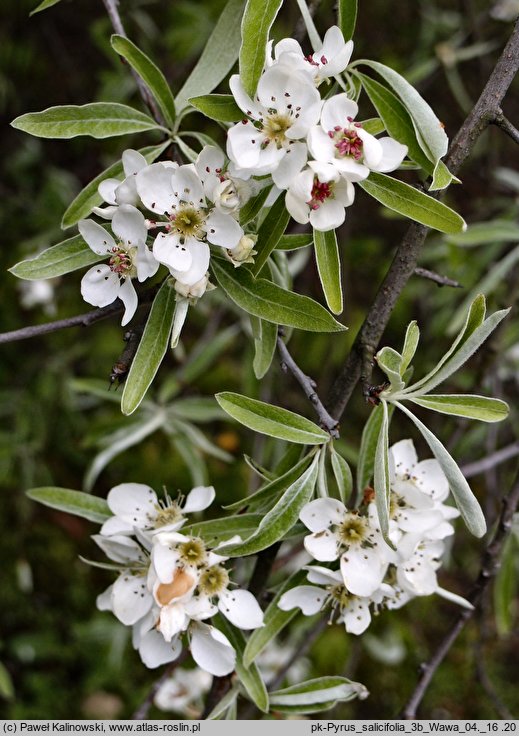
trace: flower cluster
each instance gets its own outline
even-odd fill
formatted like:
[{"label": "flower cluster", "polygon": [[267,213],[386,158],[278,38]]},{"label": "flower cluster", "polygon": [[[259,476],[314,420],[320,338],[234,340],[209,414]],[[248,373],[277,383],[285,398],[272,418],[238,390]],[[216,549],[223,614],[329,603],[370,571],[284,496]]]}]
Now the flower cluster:
[{"label": "flower cluster", "polygon": [[391,447],[389,453],[391,486],[389,538],[394,548],[385,543],[380,530],[377,511],[371,492],[367,493],[360,511],[349,511],[340,501],[330,498],[321,498],[308,503],[300,512],[300,519],[311,532],[304,540],[305,549],[315,560],[325,563],[339,561],[339,569],[317,565],[308,566],[307,580],[313,585],[299,586],[288,591],[280,598],[279,605],[284,611],[299,607],[306,616],[329,607],[337,622],[344,623],[347,632],[358,634],[364,632],[371,622],[371,613],[382,608],[396,609],[402,606],[414,597],[436,593],[461,605],[470,606],[464,599],[439,587],[436,573],[445,551],[445,539],[455,532],[450,521],[460,514],[457,510],[443,503],[449,492],[448,481],[436,460],[430,459],[419,462],[411,440],[404,440]]},{"label": "flower cluster", "polygon": [[[205,146],[194,164],[181,165],[168,161],[148,165],[146,159],[138,151],[128,150],[123,153],[124,180],[108,179],[100,183],[99,192],[107,206],[94,208],[94,214],[111,221],[112,236],[107,229],[91,219],[79,221],[79,231],[90,248],[98,255],[107,255],[108,263],[92,267],[82,279],[81,292],[86,301],[96,306],[106,306],[119,297],[126,306],[122,324],[126,325],[133,316],[137,307],[137,295],[131,279],[136,278],[141,282],[155,275],[160,265],[165,265],[174,279],[179,298],[192,300],[201,297],[210,286],[208,275],[211,245],[219,246],[235,265],[249,261],[255,240],[246,236],[237,219],[239,208],[249,199],[251,188],[249,184],[229,174],[224,153],[214,146]],[[147,245],[149,231],[156,231],[153,242]]]},{"label": "flower cluster", "polygon": [[311,223],[316,230],[325,231],[338,227],[345,220],[345,208],[354,202],[354,184],[368,177],[371,171],[386,172],[397,169],[407,152],[407,147],[388,136],[377,139],[356,120],[359,105],[344,92],[322,100],[318,88],[323,81],[344,71],[348,65],[353,49],[352,41],[345,43],[340,29],[335,26],[327,30],[322,48],[307,57],[294,39],[284,39],[274,46],[268,45],[266,66],[261,76],[253,100],[245,91],[238,75],[231,76],[230,87],[237,103],[246,117],[228,131],[227,152],[237,176],[243,179],[270,174],[275,185],[286,191],[285,202],[290,215],[301,224]]},{"label": "flower cluster", "polygon": [[[263,613],[251,592],[234,587],[224,564],[227,558],[222,554],[223,544],[210,550],[201,538],[179,532],[186,522],[186,514],[206,509],[214,499],[215,493],[212,487],[195,487],[185,499],[160,501],[154,491],[146,485],[135,483],[124,483],[113,488],[108,495],[108,505],[114,515],[107,520],[94,540],[120,571],[118,578],[97,600],[98,609],[111,611],[124,624],[132,627],[134,645],[146,666],[154,668],[177,659],[182,649],[182,638],[187,637],[192,656],[199,667],[213,675],[221,676],[233,672],[236,656],[234,648],[222,631],[204,621],[219,612],[238,628],[250,630],[263,626]],[[235,537],[225,543],[240,541]]]}]

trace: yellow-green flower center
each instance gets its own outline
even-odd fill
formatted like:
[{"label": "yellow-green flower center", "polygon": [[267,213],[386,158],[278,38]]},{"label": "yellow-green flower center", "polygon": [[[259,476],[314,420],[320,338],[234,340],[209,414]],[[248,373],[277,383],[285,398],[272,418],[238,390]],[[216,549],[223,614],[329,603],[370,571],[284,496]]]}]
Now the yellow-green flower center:
[{"label": "yellow-green flower center", "polygon": [[182,513],[180,508],[176,502],[174,502],[170,505],[166,507],[156,506],[157,512],[154,522],[154,528],[157,529],[164,526],[178,522],[182,517]]},{"label": "yellow-green flower center", "polygon": [[286,114],[277,113],[273,113],[263,122],[263,133],[266,137],[267,142],[275,142],[277,147],[280,149],[287,139],[286,138],[286,133],[292,125],[292,120],[290,116]]},{"label": "yellow-green flower center", "polygon": [[348,605],[351,600],[353,596],[347,590],[343,585],[338,585],[328,588],[332,607],[338,606],[341,609]]},{"label": "yellow-green flower center", "polygon": [[209,568],[202,573],[199,580],[198,587],[201,592],[202,593],[208,596],[212,596],[221,592],[227,588],[229,581],[229,576],[227,571],[221,565],[216,565]]},{"label": "yellow-green flower center", "polygon": [[367,524],[365,519],[350,513],[340,525],[339,524],[338,534],[342,544],[346,546],[353,544],[359,544],[365,539],[367,530]]},{"label": "yellow-green flower center", "polygon": [[190,538],[189,540],[180,544],[178,548],[181,560],[184,564],[194,566],[199,566],[205,563],[207,555],[204,543],[201,539],[195,538]]},{"label": "yellow-green flower center", "polygon": [[111,271],[123,278],[132,278],[136,276],[137,272],[134,263],[137,248],[128,248],[123,243],[119,243],[110,250],[111,256],[108,264]]},{"label": "yellow-green flower center", "polygon": [[205,217],[203,212],[191,205],[183,205],[177,210],[172,218],[172,228],[185,237],[192,237],[200,239],[205,235]]}]

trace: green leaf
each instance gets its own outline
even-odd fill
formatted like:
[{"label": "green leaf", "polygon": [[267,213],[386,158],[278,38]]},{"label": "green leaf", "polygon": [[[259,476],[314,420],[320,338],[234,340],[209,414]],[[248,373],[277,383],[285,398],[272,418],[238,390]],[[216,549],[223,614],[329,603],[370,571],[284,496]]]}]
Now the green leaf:
[{"label": "green leaf", "polygon": [[[0,697],[1,697],[7,700],[10,700],[14,698],[15,694],[14,688],[10,674],[4,665],[0,661]],[[57,0],[53,1],[57,3]]]},{"label": "green leaf", "polygon": [[346,702],[356,698],[365,699],[369,693],[363,684],[338,676],[326,676],[305,681],[270,693],[270,701],[272,709],[283,712],[312,713],[324,706],[328,709],[338,702]]},{"label": "green leaf", "polygon": [[450,208],[411,186],[393,178],[377,172],[371,172],[368,178],[358,183],[366,192],[387,207],[426,226],[446,233],[461,232],[466,226],[463,218]]},{"label": "green leaf", "polygon": [[236,545],[230,545],[225,548],[225,555],[231,557],[239,557],[254,554],[269,547],[284,537],[294,526],[298,522],[299,513],[303,506],[308,503],[313,494],[317,478],[318,464],[320,453],[317,453],[310,466],[285,492],[273,507],[262,519],[256,532],[244,542]]},{"label": "green leaf", "polygon": [[[99,206],[103,201],[98,192],[99,184],[106,179],[111,178],[124,178],[124,173],[122,161],[118,161],[101,173],[82,189],[69,206],[63,216],[61,224],[62,230],[74,225],[79,221],[91,213],[94,207]],[[168,140],[157,146],[150,146],[138,150],[143,155],[148,163],[155,161],[166,148],[170,145],[170,141]]]},{"label": "green leaf", "polygon": [[328,307],[335,314],[340,314],[343,310],[343,299],[341,277],[341,267],[335,230],[324,232],[314,230],[315,253],[318,272],[321,283]]},{"label": "green leaf", "polygon": [[392,391],[399,391],[404,388],[404,382],[402,381],[401,374],[402,357],[395,349],[388,347],[384,347],[375,354],[375,361],[380,368],[387,376],[390,382]]},{"label": "green leaf", "polygon": [[396,406],[414,423],[426,441],[446,476],[453,496],[457,506],[470,532],[477,537],[483,536],[486,531],[486,524],[484,515],[478,502],[457,464],[437,437],[414,415],[402,404],[396,401]]},{"label": "green leaf", "polygon": [[392,547],[393,546],[388,537],[389,529],[389,516],[390,498],[391,490],[390,485],[389,462],[389,450],[388,435],[389,421],[387,403],[382,400],[382,420],[379,434],[376,446],[374,466],[374,481],[375,499],[381,532],[386,542]]},{"label": "green leaf", "polygon": [[219,18],[199,60],[181,89],[176,96],[177,113],[187,106],[189,98],[205,95],[211,93],[230,71],[238,57],[241,41],[241,22],[243,10],[243,0],[229,0]]},{"label": "green leaf", "polygon": [[269,210],[258,231],[258,238],[255,248],[257,253],[254,263],[251,267],[251,272],[256,276],[260,273],[270,254],[276,247],[288,224],[290,216],[285,206],[285,200],[284,193],[281,193]]},{"label": "green leaf", "polygon": [[247,0],[241,30],[242,41],[239,56],[239,69],[241,81],[246,92],[251,98],[255,94],[258,81],[263,70],[265,59],[266,46],[269,39],[269,32],[280,8],[283,0]]},{"label": "green leaf", "polygon": [[255,279],[249,270],[243,267],[236,269],[230,264],[212,257],[211,263],[214,274],[220,286],[237,305],[249,313],[268,321],[278,324],[314,332],[338,332],[348,329],[333,318],[322,306],[310,298],[288,291],[265,279]]},{"label": "green leaf", "polygon": [[260,324],[260,335],[254,338],[255,354],[253,362],[253,367],[256,378],[259,380],[264,377],[270,367],[275,353],[277,340],[278,326],[269,321],[259,320]]},{"label": "green leaf", "polygon": [[75,515],[100,524],[104,523],[112,514],[105,500],[83,492],[57,487],[41,487],[32,489],[26,492],[28,497],[46,506],[71,514]]},{"label": "green leaf", "polygon": [[117,103],[94,102],[80,106],[71,105],[50,107],[41,112],[27,113],[17,118],[10,124],[15,128],[38,137],[58,139],[68,139],[83,135],[100,139],[162,128],[151,117],[131,107]]},{"label": "green leaf", "polygon": [[367,119],[362,121],[362,128],[372,135],[376,136],[381,133],[385,130],[385,126],[382,120],[378,117]]},{"label": "green leaf", "polygon": [[296,607],[288,611],[281,610],[278,606],[278,602],[283,594],[288,590],[301,584],[305,581],[307,573],[305,570],[298,570],[287,579],[286,579],[274,597],[269,604],[264,614],[264,626],[253,631],[247,643],[243,656],[244,665],[248,667],[289,622],[299,614],[299,610]]},{"label": "green leaf", "polygon": [[246,642],[243,632],[230,624],[227,619],[219,613],[215,618],[219,629],[224,633],[236,651],[236,671],[239,681],[244,688],[254,704],[263,712],[268,712],[269,708],[269,696],[260,671],[254,663],[247,668],[243,663],[243,654]]},{"label": "green leaf", "polygon": [[212,94],[210,95],[203,95],[189,98],[189,103],[207,117],[216,121],[225,122],[233,122],[238,121],[243,118],[244,114],[242,110],[237,105],[232,95],[224,94]]},{"label": "green leaf", "polygon": [[257,529],[263,517],[263,514],[253,513],[249,513],[189,524],[183,527],[183,533],[200,537],[205,541],[208,546],[214,546],[238,534],[243,537],[251,536]]},{"label": "green leaf", "polygon": [[276,247],[277,250],[292,250],[306,247],[313,244],[313,234],[293,234],[283,235],[280,239]]},{"label": "green leaf", "polygon": [[231,392],[222,392],[214,396],[222,408],[232,417],[242,424],[256,431],[269,436],[301,444],[308,444],[312,445],[326,443],[331,438],[327,432],[311,421],[289,410]]},{"label": "green leaf", "polygon": [[233,708],[239,695],[239,683],[235,682],[233,686],[214,707],[211,711],[205,718],[205,720],[221,720],[225,713]]},{"label": "green leaf", "polygon": [[407,328],[402,351],[401,360],[400,375],[403,377],[415,354],[418,344],[420,336],[420,332],[417,323],[414,319],[408,326]]},{"label": "green leaf", "polygon": [[434,168],[432,181],[429,187],[429,191],[434,191],[443,190],[453,182],[457,183],[461,183],[461,180],[454,176],[449,170],[442,160],[438,160]]},{"label": "green leaf", "polygon": [[338,15],[338,25],[343,34],[345,41],[349,40],[353,37],[355,28],[358,8],[357,7],[357,0],[339,0],[337,9]]},{"label": "green leaf", "polygon": [[517,541],[512,534],[506,541],[502,552],[500,566],[494,582],[493,593],[496,626],[499,636],[505,636],[509,634],[513,631],[515,618],[518,583],[518,577],[516,572],[517,552]]},{"label": "green leaf", "polygon": [[42,0],[39,5],[30,12],[29,15],[30,16],[47,9],[61,1],[59,0]]},{"label": "green leaf", "polygon": [[378,439],[381,430],[383,419],[383,409],[381,403],[372,410],[364,427],[362,435],[357,468],[357,490],[360,495],[369,484],[373,478],[376,449]]},{"label": "green leaf", "polygon": [[124,414],[129,415],[135,411],[142,401],[160,366],[168,347],[176,303],[175,298],[176,292],[171,286],[169,280],[165,280],[155,298],[136,354],[125,383],[121,403],[121,409]]},{"label": "green leaf", "polygon": [[162,72],[149,57],[138,48],[132,41],[125,37],[120,35],[114,34],[111,38],[111,45],[115,52],[124,58],[143,80],[149,89],[157,103],[162,113],[167,124],[170,128],[174,128],[175,118],[175,104],[172,92]]},{"label": "green leaf", "polygon": [[346,503],[350,496],[353,488],[353,479],[351,470],[347,462],[335,449],[331,444],[330,446],[330,452],[332,468],[339,493],[340,500],[344,503]]},{"label": "green leaf", "polygon": [[242,227],[244,226],[254,219],[260,212],[272,188],[272,184],[262,188],[259,193],[249,199],[239,211],[239,220]]},{"label": "green leaf", "polygon": [[467,247],[471,247],[489,243],[512,242],[519,240],[519,225],[515,222],[503,220],[492,220],[494,221],[468,224],[467,230],[461,233],[448,235],[445,239],[450,243],[460,246]]},{"label": "green leaf", "polygon": [[509,415],[509,407],[505,402],[498,399],[485,397],[476,395],[429,395],[418,398],[410,399],[413,403],[440,413],[458,416],[488,422],[495,422],[504,420]]},{"label": "green leaf", "polygon": [[9,269],[12,274],[21,279],[32,280],[45,279],[55,277],[89,266],[103,260],[105,256],[96,254],[85,242],[81,235],[77,235],[43,251],[35,257],[19,262]]},{"label": "green leaf", "polygon": [[375,70],[391,87],[403,103],[412,119],[419,144],[426,155],[434,164],[447,153],[448,146],[448,139],[443,126],[429,105],[420,95],[415,88],[411,85],[399,74],[392,69],[378,62],[369,60],[359,60],[356,64],[363,64]]}]

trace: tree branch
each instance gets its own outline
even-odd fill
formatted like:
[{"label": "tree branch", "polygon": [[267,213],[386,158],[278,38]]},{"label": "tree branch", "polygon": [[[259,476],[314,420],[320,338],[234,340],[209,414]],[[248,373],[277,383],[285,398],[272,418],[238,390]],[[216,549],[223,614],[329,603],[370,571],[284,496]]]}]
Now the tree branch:
[{"label": "tree branch", "polygon": [[519,131],[502,113],[492,122],[497,126],[503,130],[516,144],[519,144]]},{"label": "tree branch", "polygon": [[184,649],[176,660],[169,664],[161,675],[153,684],[148,694],[142,703],[137,708],[132,716],[132,720],[145,720],[153,703],[155,696],[160,688],[171,676],[173,672],[188,656],[188,650]]},{"label": "tree branch", "polygon": [[[344,366],[331,389],[327,404],[328,410],[339,420],[361,376],[361,371],[369,362],[366,358],[367,349],[373,355],[387,325],[393,309],[410,276],[414,273],[429,228],[412,222],[397,250],[392,263],[358,334]],[[519,21],[517,21],[512,34],[478,101],[453,140],[446,163],[452,173],[456,174],[471,151],[482,132],[502,115],[500,105],[519,67]],[[368,383],[369,377],[363,371],[363,380]]]},{"label": "tree branch", "polygon": [[479,460],[467,464],[460,467],[463,474],[466,478],[469,478],[492,469],[498,465],[518,455],[519,455],[519,441],[517,441]]},{"label": "tree branch", "polygon": [[318,415],[320,425],[329,432],[332,437],[336,439],[339,437],[338,427],[338,423],[328,412],[322,403],[316,391],[316,383],[299,368],[282,339],[278,336],[277,341],[277,345],[282,361],[281,365],[282,369],[290,371],[302,388],[305,394],[314,407]]},{"label": "tree branch", "polygon": [[458,282],[454,280],[424,268],[416,267],[414,270],[414,275],[424,278],[428,279],[438,284],[439,287],[448,286],[454,288],[462,288],[462,285]]},{"label": "tree branch", "polygon": [[516,479],[511,491],[502,499],[502,509],[495,533],[484,554],[479,575],[468,598],[474,609],[464,609],[451,629],[440,643],[435,653],[428,663],[421,665],[421,675],[417,685],[408,702],[402,711],[401,718],[406,719],[414,719],[418,708],[438,668],[450,649],[459,634],[473,615],[476,607],[480,602],[492,579],[496,574],[500,565],[500,556],[505,542],[511,532],[514,513],[519,503],[519,479]]}]

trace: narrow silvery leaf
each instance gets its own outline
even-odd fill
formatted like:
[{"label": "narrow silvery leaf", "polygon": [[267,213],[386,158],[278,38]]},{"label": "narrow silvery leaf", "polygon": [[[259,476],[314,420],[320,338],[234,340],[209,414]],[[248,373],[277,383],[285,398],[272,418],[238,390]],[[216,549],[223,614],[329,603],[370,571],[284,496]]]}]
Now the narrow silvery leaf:
[{"label": "narrow silvery leaf", "polygon": [[389,451],[388,434],[389,421],[388,414],[387,403],[382,400],[382,421],[376,447],[374,467],[374,485],[376,506],[381,530],[383,536],[386,542],[391,546],[393,546],[388,538],[389,526],[390,488],[389,463],[389,459],[388,455]]},{"label": "narrow silvery leaf", "polygon": [[289,251],[309,246],[313,244],[313,234],[289,234],[287,235],[283,235],[276,246],[277,250]]},{"label": "narrow silvery leaf", "polygon": [[43,0],[28,14],[31,16],[48,8],[51,7],[61,1],[59,0]]},{"label": "narrow silvery leaf", "polygon": [[319,453],[317,453],[310,466],[285,492],[273,507],[263,518],[256,532],[243,543],[226,547],[225,555],[231,557],[239,557],[254,554],[270,546],[284,537],[298,521],[299,513],[302,508],[312,497],[317,479]]},{"label": "narrow silvery leaf", "polygon": [[235,683],[234,685],[213,708],[209,714],[205,718],[205,720],[221,720],[225,713],[232,708],[233,704],[235,704],[239,694],[239,684]]},{"label": "narrow silvery leaf", "polygon": [[256,276],[260,273],[270,254],[276,247],[288,224],[290,216],[285,206],[285,198],[283,193],[281,193],[269,210],[258,231],[258,238],[255,247],[257,254],[255,257],[254,263],[251,267],[251,272]]},{"label": "narrow silvery leaf", "polygon": [[[64,229],[76,224],[79,220],[87,216],[92,212],[93,208],[100,205],[103,201],[101,196],[98,191],[99,184],[106,179],[111,178],[123,178],[124,176],[122,161],[118,161],[101,173],[82,189],[69,206],[65,212],[62,219],[61,226]],[[155,161],[166,148],[170,145],[170,141],[168,140],[157,146],[150,146],[138,150],[143,155],[148,163]]]},{"label": "narrow silvery leaf", "polygon": [[272,188],[272,184],[264,187],[254,196],[245,203],[239,212],[239,221],[242,227],[252,221],[259,213],[263,207],[266,200]]},{"label": "narrow silvery leaf", "polygon": [[342,32],[345,40],[346,41],[350,40],[353,36],[355,28],[357,15],[357,0],[339,0],[337,5],[338,19],[338,25]]},{"label": "narrow silvery leaf", "polygon": [[402,404],[395,402],[398,407],[416,426],[426,441],[447,478],[449,486],[458,508],[470,532],[477,537],[483,536],[486,531],[486,521],[480,506],[461,471],[452,457],[440,441],[425,425]]},{"label": "narrow silvery leaf", "polygon": [[314,51],[322,46],[322,42],[313,20],[312,14],[310,12],[306,0],[296,0],[311,44]]},{"label": "narrow silvery leaf", "polygon": [[329,441],[330,435],[313,422],[291,411],[232,392],[222,392],[214,396],[222,408],[234,419],[257,432],[281,439],[302,444],[322,444]]},{"label": "narrow silvery leaf", "polygon": [[190,98],[189,103],[207,117],[214,120],[222,122],[234,122],[242,119],[243,113],[236,103],[232,95],[224,94],[212,94],[210,95],[203,95]]},{"label": "narrow silvery leaf", "polygon": [[415,354],[418,344],[420,336],[420,331],[416,321],[414,319],[408,326],[407,328],[402,351],[400,373],[402,377],[407,370]]},{"label": "narrow silvery leaf", "polygon": [[375,356],[375,360],[380,368],[387,376],[390,382],[392,391],[400,391],[404,386],[401,375],[402,356],[395,350],[389,347],[383,347]]},{"label": "narrow silvery leaf", "polygon": [[170,412],[169,417],[169,424],[171,429],[175,432],[177,432],[190,441],[194,447],[211,456],[219,459],[225,462],[230,462],[235,458],[227,452],[217,445],[211,442],[204,433],[196,426],[190,422],[181,420],[175,417]]},{"label": "narrow silvery leaf", "polygon": [[357,468],[357,490],[360,495],[370,483],[373,477],[376,450],[378,438],[381,430],[384,414],[382,404],[378,404],[372,411],[364,427],[362,435]]},{"label": "narrow silvery leaf", "polygon": [[328,488],[326,468],[326,452],[321,452],[319,456],[318,468],[317,481],[317,495],[322,498],[329,498]]},{"label": "narrow silvery leaf", "polygon": [[176,97],[177,113],[187,106],[189,98],[211,93],[227,75],[233,66],[238,56],[241,40],[240,30],[243,8],[243,0],[229,0],[219,18],[199,60]]},{"label": "narrow silvery leaf", "polygon": [[253,534],[257,529],[264,515],[255,513],[251,514],[247,513],[233,516],[188,524],[183,527],[183,533],[189,534],[195,536],[200,537],[206,542],[209,547],[229,539],[236,535],[247,537]]},{"label": "narrow silvery leaf", "polygon": [[411,186],[389,176],[376,172],[371,172],[370,177],[358,183],[365,191],[388,208],[393,210],[428,227],[447,233],[459,232],[465,229],[466,225],[462,217],[450,208]]},{"label": "narrow silvery leaf", "polygon": [[253,362],[253,367],[255,375],[258,380],[264,377],[269,369],[275,354],[278,330],[277,325],[266,321],[261,321],[261,334],[259,339],[254,338],[255,354]]},{"label": "narrow silvery leaf", "polygon": [[77,235],[43,251],[33,258],[19,262],[9,269],[11,273],[21,279],[32,280],[46,279],[63,275],[96,263],[106,257],[96,254],[85,242],[81,235]]},{"label": "narrow silvery leaf", "polygon": [[175,104],[173,96],[169,86],[162,72],[147,55],[142,52],[134,43],[124,36],[114,34],[111,38],[111,44],[116,53],[123,57],[139,75],[148,87],[153,96],[158,104],[166,122],[169,127],[173,128],[175,121]]},{"label": "narrow silvery leaf", "polygon": [[469,224],[466,231],[462,233],[448,235],[445,239],[450,243],[464,247],[472,247],[488,243],[509,242],[519,241],[519,226],[516,222],[504,220],[491,220],[493,221]]},{"label": "narrow silvery leaf", "polygon": [[328,307],[335,314],[340,314],[343,310],[343,299],[341,277],[341,268],[336,234],[334,230],[326,232],[314,231],[314,237],[316,261],[319,276]]},{"label": "narrow silvery leaf", "polygon": [[240,682],[253,702],[260,711],[267,713],[269,709],[269,696],[260,671],[256,664],[252,663],[247,667],[242,660],[246,642],[243,632],[230,624],[220,613],[215,618],[215,622],[217,626],[225,635],[236,651],[236,672]]},{"label": "narrow silvery leaf", "polygon": [[420,95],[415,88],[406,81],[402,76],[392,69],[378,62],[369,60],[363,60],[356,63],[365,65],[375,70],[392,88],[404,104],[413,121],[418,140],[425,154],[434,163],[446,154],[448,147],[448,139],[442,124],[429,105]]},{"label": "narrow silvery leaf", "polygon": [[340,500],[344,503],[346,503],[350,496],[353,488],[353,480],[351,470],[346,460],[337,452],[333,446],[330,446],[330,452],[332,468],[339,493]]},{"label": "narrow silvery leaf", "polygon": [[41,112],[27,113],[15,119],[11,124],[15,128],[38,137],[60,139],[68,139],[83,135],[100,139],[161,128],[150,116],[128,106],[117,103],[94,102],[80,106],[71,105],[51,107]]},{"label": "narrow silvery leaf", "polygon": [[175,298],[176,293],[167,279],[161,287],[156,296],[137,351],[125,383],[121,403],[121,409],[124,414],[128,415],[134,412],[141,403],[159,368],[168,347],[173,321],[176,303]]},{"label": "narrow silvery leaf", "polygon": [[265,279],[255,278],[247,268],[236,269],[230,264],[212,257],[211,265],[216,279],[221,287],[236,304],[249,313],[273,323],[315,332],[338,332],[348,329],[333,318],[327,310],[310,298],[288,291]]},{"label": "narrow silvery leaf", "polygon": [[189,308],[189,300],[185,298],[176,301],[171,334],[171,348],[175,348],[177,347],[181,332],[186,319]]},{"label": "narrow silvery leaf", "polygon": [[269,33],[273,23],[282,4],[282,0],[247,0],[241,28],[242,43],[239,53],[239,66],[240,76],[244,89],[252,98],[255,93],[257,85],[265,63],[266,46],[269,38]]},{"label": "narrow silvery leaf", "polygon": [[245,649],[243,657],[244,664],[247,668],[269,644],[288,624],[300,611],[296,608],[287,611],[281,610],[278,606],[278,602],[283,594],[288,590],[303,583],[306,578],[307,571],[302,570],[298,570],[284,581],[264,613],[264,626],[253,631],[250,636]]},{"label": "narrow silvery leaf", "polygon": [[177,398],[167,410],[167,412],[176,417],[186,420],[197,422],[197,423],[210,422],[224,418],[224,414],[219,407],[215,405],[213,397],[192,396],[192,397]]},{"label": "narrow silvery leaf", "polygon": [[210,342],[202,338],[192,350],[187,360],[180,368],[176,374],[179,380],[188,384],[192,383],[207,370],[232,343],[240,332],[239,325],[231,325],[214,336]]},{"label": "narrow silvery leaf", "polygon": [[275,691],[270,694],[270,701],[275,710],[281,710],[286,707],[301,708],[298,712],[313,712],[312,706],[324,703],[346,702],[355,698],[365,699],[369,693],[363,684],[338,676],[328,676],[310,680]]},{"label": "narrow silvery leaf", "polygon": [[427,395],[410,399],[413,403],[443,414],[448,414],[488,422],[495,422],[504,420],[509,415],[509,407],[505,402],[498,399],[485,397],[476,395]]},{"label": "narrow silvery leaf", "polygon": [[112,515],[107,503],[104,499],[93,496],[89,494],[74,490],[56,487],[41,487],[28,490],[27,493],[28,497],[43,504],[52,508],[84,518],[97,523],[103,523]]}]

